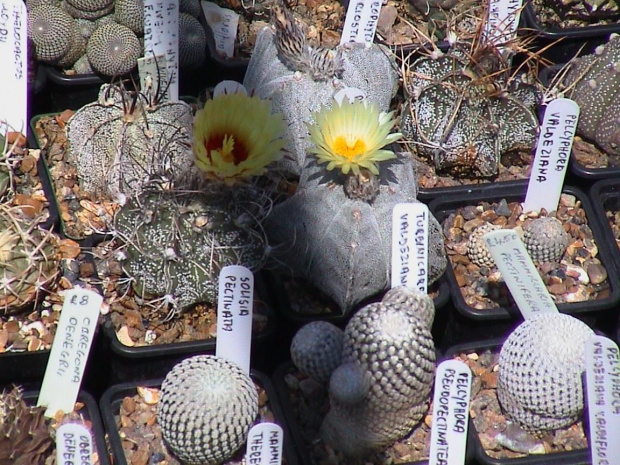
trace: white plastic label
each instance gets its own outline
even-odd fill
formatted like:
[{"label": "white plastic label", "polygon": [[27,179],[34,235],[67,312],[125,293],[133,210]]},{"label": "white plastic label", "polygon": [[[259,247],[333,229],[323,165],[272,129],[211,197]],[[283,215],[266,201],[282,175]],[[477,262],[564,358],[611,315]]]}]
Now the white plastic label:
[{"label": "white plastic label", "polygon": [[540,313],[553,312],[559,312],[528,253],[522,241],[514,230],[506,229],[501,229],[484,234],[484,240],[494,260],[524,319],[528,319]]},{"label": "white plastic label", "polygon": [[229,94],[234,94],[239,93],[247,96],[248,94],[246,88],[240,83],[236,81],[230,80],[224,80],[216,85],[213,91],[213,98],[214,98],[220,95]]},{"label": "white plastic label", "polygon": [[11,131],[20,132],[25,135],[27,134],[27,27],[27,13],[25,3],[21,0],[0,0],[0,61],[2,65],[0,69],[0,82],[2,86],[2,103],[0,107],[0,133]]},{"label": "white plastic label", "polygon": [[483,33],[484,41],[500,47],[508,43],[515,38],[523,5],[523,0],[488,0],[488,12],[487,19],[484,25]]},{"label": "white plastic label", "polygon": [[[144,43],[145,57],[154,56],[165,55],[167,66],[167,75],[170,84],[164,100],[178,101],[178,55],[179,4],[178,0],[144,0]],[[162,82],[161,89],[166,88]]]},{"label": "white plastic label", "polygon": [[357,88],[353,87],[347,87],[338,91],[334,94],[334,98],[340,107],[344,99],[347,98],[349,103],[353,103],[356,101],[362,101],[366,99],[365,93],[361,90]]},{"label": "white plastic label", "polygon": [[63,305],[42,384],[37,405],[47,407],[45,415],[52,418],[59,410],[65,413],[70,413],[73,409],[75,404],[97,325],[99,313],[103,298],[98,294],[92,291],[79,288],[75,288],[66,292]]},{"label": "white plastic label", "polygon": [[586,344],[586,373],[587,399],[589,415],[589,439],[591,456],[593,465],[611,465],[620,463],[620,400],[620,355],[618,347],[611,339],[596,335],[589,338]]},{"label": "white plastic label", "polygon": [[203,12],[207,22],[213,33],[217,52],[228,58],[232,58],[234,53],[234,47],[236,38],[239,19],[239,15],[231,10],[223,8],[214,3],[203,0],[201,2]]},{"label": "white plastic label", "polygon": [[341,45],[352,42],[359,43],[372,43],[374,38],[382,4],[382,0],[354,0],[349,2],[340,42]]},{"label": "white plastic label", "polygon": [[406,286],[417,289],[423,293],[427,294],[428,268],[428,232],[429,214],[428,207],[421,203],[399,203],[394,206],[392,220],[392,246],[391,269],[391,287]]},{"label": "white plastic label", "polygon": [[84,465],[89,465],[93,464],[93,451],[92,436],[89,430],[83,424],[75,423],[65,423],[58,428],[56,434],[56,464],[61,465],[73,465],[77,464]]},{"label": "white plastic label", "polygon": [[163,91],[168,81],[168,76],[166,58],[164,54],[155,56],[142,57],[138,59],[138,69],[140,80],[141,91],[151,96],[155,96],[155,94],[158,90]]},{"label": "white plastic label", "polygon": [[238,265],[232,265],[222,268],[219,275],[217,319],[216,356],[224,358],[237,364],[246,372],[250,372],[251,337],[252,333],[254,278],[252,273],[248,268]]},{"label": "white plastic label", "polygon": [[546,109],[541,127],[526,196],[523,207],[525,212],[534,211],[539,212],[543,207],[548,211],[553,211],[557,209],[570,156],[575,133],[579,116],[579,106],[572,99],[560,98],[550,102]]},{"label": "white plastic label", "polygon": [[433,401],[432,422],[429,458],[429,465],[462,465],[465,461],[466,444],[469,414],[469,409],[472,375],[470,368],[463,362],[456,360],[448,360],[441,363],[437,368]]},{"label": "white plastic label", "polygon": [[249,430],[246,449],[246,465],[280,465],[282,462],[283,430],[280,426],[274,423],[265,422],[257,424]]}]

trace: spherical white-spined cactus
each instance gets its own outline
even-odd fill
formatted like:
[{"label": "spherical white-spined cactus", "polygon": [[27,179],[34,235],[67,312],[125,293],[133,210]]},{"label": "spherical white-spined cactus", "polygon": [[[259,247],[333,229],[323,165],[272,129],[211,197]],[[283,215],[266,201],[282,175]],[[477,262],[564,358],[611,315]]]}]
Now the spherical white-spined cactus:
[{"label": "spherical white-spined cactus", "polygon": [[144,33],[144,4],[143,0],[116,0],[115,4],[114,17],[116,22],[131,29],[140,38]]},{"label": "spherical white-spined cactus", "polygon": [[196,18],[186,13],[179,13],[179,66],[184,67],[197,67],[203,64],[206,58],[206,34],[204,28]]},{"label": "spherical white-spined cactus", "polygon": [[526,249],[534,262],[540,263],[551,262],[558,262],[562,257],[570,241],[570,237],[559,220],[554,217],[541,217],[534,220],[527,224],[523,228],[523,239]]},{"label": "spherical white-spined cactus", "polygon": [[400,287],[390,291],[381,303],[373,303],[359,310],[346,326],[342,364],[332,374],[330,382],[330,409],[321,427],[321,435],[329,445],[349,456],[359,456],[387,446],[410,432],[427,410],[435,369],[435,351],[430,328],[434,315],[434,304],[428,296],[410,288]]},{"label": "spherical white-spined cactus", "polygon": [[569,425],[578,419],[584,408],[582,381],[582,374],[585,369],[585,342],[594,333],[586,324],[571,316],[557,313],[546,313],[527,320],[517,327],[509,336],[502,347],[499,359],[499,370],[497,394],[501,405],[508,417],[520,424],[524,429],[535,432],[557,429]]},{"label": "spherical white-spined cactus", "polygon": [[57,62],[64,57],[71,48],[76,26],[74,19],[67,13],[58,7],[46,4],[42,4],[31,9],[28,15],[28,37],[32,39],[35,47],[35,55],[36,59],[43,62],[52,64]]},{"label": "spherical white-spined cactus", "polygon": [[329,381],[331,374],[341,364],[344,334],[342,330],[329,322],[317,321],[305,325],[297,332],[292,341],[291,348],[291,359],[300,372],[320,383]]},{"label": "spherical white-spined cactus", "polygon": [[116,76],[125,74],[129,72],[137,66],[137,61],[141,53],[141,48],[139,40],[133,31],[127,27],[114,22],[101,25],[91,36],[88,42],[86,52],[90,63],[95,70],[107,76]]},{"label": "spherical white-spined cactus", "polygon": [[494,267],[495,263],[493,257],[492,257],[488,248],[484,241],[484,235],[495,230],[500,229],[500,227],[491,223],[484,223],[471,233],[467,243],[467,255],[470,261],[476,265],[482,267]]},{"label": "spherical white-spined cactus", "polygon": [[158,422],[161,426],[163,438],[177,457],[187,464],[218,465],[231,457],[246,441],[248,432],[258,413],[258,394],[250,376],[241,370],[236,364],[212,355],[200,355],[186,359],[174,366],[162,383],[157,416]]}]

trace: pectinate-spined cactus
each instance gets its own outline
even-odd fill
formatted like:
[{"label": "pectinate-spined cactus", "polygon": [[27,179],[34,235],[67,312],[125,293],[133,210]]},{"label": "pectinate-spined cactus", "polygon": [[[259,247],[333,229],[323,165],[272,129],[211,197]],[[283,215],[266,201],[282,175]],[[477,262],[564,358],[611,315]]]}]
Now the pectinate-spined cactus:
[{"label": "pectinate-spined cactus", "polygon": [[90,38],[87,45],[86,52],[91,66],[97,71],[108,76],[117,76],[125,74],[129,72],[137,66],[137,61],[141,54],[141,45],[135,33],[127,27],[117,23],[112,22],[103,25],[97,28]]},{"label": "pectinate-spined cactus", "polygon": [[301,373],[320,383],[325,383],[329,380],[334,370],[341,364],[344,335],[342,330],[329,322],[321,321],[316,321],[304,325],[295,335],[292,341],[290,350],[292,361]]},{"label": "pectinate-spined cactus", "polygon": [[554,262],[559,262],[563,255],[569,243],[570,237],[559,220],[554,217],[543,217],[537,218],[526,224],[523,228],[523,240],[526,249],[533,261],[537,263]]},{"label": "pectinate-spined cactus", "polygon": [[142,36],[144,33],[144,4],[143,0],[116,0],[115,3],[114,17],[116,22],[131,29],[138,37]]},{"label": "pectinate-spined cactus", "polygon": [[176,310],[182,310],[196,303],[216,301],[218,277],[221,268],[228,265],[242,265],[256,271],[264,262],[266,243],[255,221],[257,199],[245,189],[222,189],[210,193],[165,191],[145,192],[123,206],[115,216],[115,232],[125,242],[123,267],[138,295],[152,299],[166,297],[173,305]]},{"label": "pectinate-spined cactus", "polygon": [[236,365],[224,359],[209,355],[200,355],[186,359],[173,367],[162,383],[160,400],[158,406],[157,421],[161,425],[163,438],[177,457],[187,464],[198,465],[218,465],[230,458],[243,444],[246,440],[249,429],[255,420],[258,413],[258,395],[251,378]]},{"label": "pectinate-spined cactus", "polygon": [[[445,54],[421,57],[412,64],[409,71],[410,78],[407,87],[410,97],[403,109],[401,130],[406,137],[415,144],[418,154],[427,159],[439,171],[448,172],[455,176],[466,174],[482,177],[490,177],[497,174],[501,157],[511,152],[530,152],[535,143],[538,129],[538,122],[535,111],[541,97],[537,89],[517,78],[509,80],[505,76],[507,67],[501,60],[487,67],[480,65],[485,57],[478,57],[478,61],[470,60],[468,53],[460,51],[457,46]],[[504,88],[500,92],[498,86]]]},{"label": "pectinate-spined cactus", "polygon": [[537,433],[564,427],[576,421],[584,408],[582,381],[582,375],[585,370],[585,343],[594,333],[586,324],[568,315],[557,313],[548,313],[526,320],[511,333],[503,345],[500,353],[497,394],[501,405],[508,417],[520,424],[524,429]]},{"label": "pectinate-spined cactus", "polygon": [[609,154],[620,155],[620,126],[618,116],[620,112],[620,36],[613,34],[607,44],[596,49],[595,53],[572,59],[569,70],[560,87],[566,89],[566,96],[574,100],[580,106],[580,113],[577,128],[577,134],[597,144],[601,149]]},{"label": "pectinate-spined cactus", "polygon": [[183,102],[168,102],[161,104],[146,105],[140,97],[132,95],[118,86],[103,84],[97,102],[86,105],[77,111],[67,123],[66,130],[68,143],[67,160],[76,167],[82,188],[91,194],[105,195],[122,203],[124,196],[136,196],[152,178],[170,172],[182,172],[194,161],[191,146],[193,116],[190,106]]},{"label": "pectinate-spined cactus", "polygon": [[28,15],[28,37],[32,39],[35,47],[35,55],[36,59],[43,62],[52,64],[56,63],[64,57],[71,48],[73,38],[76,25],[73,18],[67,13],[58,7],[46,4],[42,4],[31,9]]},{"label": "pectinate-spined cactus", "polygon": [[434,304],[428,296],[409,288],[399,287],[389,291],[381,302],[370,304],[356,313],[347,325],[345,330],[342,363],[332,374],[330,381],[330,409],[321,427],[321,437],[331,446],[349,456],[360,456],[385,447],[409,433],[427,411],[435,369],[435,349],[430,329],[434,316]]},{"label": "pectinate-spined cactus", "polygon": [[0,205],[0,314],[12,314],[32,303],[54,282],[58,275],[59,264],[58,259],[58,239],[52,232],[42,230],[37,227],[42,222],[31,218],[24,214],[20,207],[12,207],[5,205]]},{"label": "pectinate-spined cactus", "polygon": [[186,13],[179,13],[179,66],[184,67],[197,67],[203,64],[206,58],[206,34],[204,28],[196,18]]}]

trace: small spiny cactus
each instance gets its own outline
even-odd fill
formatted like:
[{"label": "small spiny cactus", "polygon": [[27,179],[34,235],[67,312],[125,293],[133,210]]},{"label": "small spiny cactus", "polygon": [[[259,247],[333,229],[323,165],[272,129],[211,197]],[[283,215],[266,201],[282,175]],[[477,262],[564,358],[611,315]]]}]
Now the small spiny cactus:
[{"label": "small spiny cactus", "polygon": [[569,243],[570,237],[559,220],[552,216],[548,216],[534,219],[523,227],[523,240],[526,249],[533,261],[537,263],[554,262],[559,262],[565,251]]},{"label": "small spiny cactus", "polygon": [[500,227],[491,223],[484,223],[473,231],[470,235],[466,247],[468,257],[471,262],[480,267],[485,267],[490,268],[495,266],[495,263],[483,238],[488,233],[500,229]]},{"label": "small spiny cactus", "polygon": [[89,61],[94,70],[108,76],[117,76],[125,74],[129,72],[137,66],[137,61],[141,54],[141,48],[140,43],[135,33],[127,27],[117,23],[111,22],[98,27],[89,39],[86,50]]},{"label": "small spiny cactus", "polygon": [[200,355],[186,359],[173,367],[162,383],[157,419],[162,429],[162,436],[175,455],[186,464],[207,465],[219,465],[232,456],[243,444],[246,440],[248,432],[258,413],[258,394],[250,376],[233,363],[211,355]]},{"label": "small spiny cactus", "polygon": [[304,325],[295,335],[292,341],[290,350],[292,361],[300,372],[320,383],[328,382],[333,372],[341,364],[344,335],[342,330],[329,322],[316,321]]}]

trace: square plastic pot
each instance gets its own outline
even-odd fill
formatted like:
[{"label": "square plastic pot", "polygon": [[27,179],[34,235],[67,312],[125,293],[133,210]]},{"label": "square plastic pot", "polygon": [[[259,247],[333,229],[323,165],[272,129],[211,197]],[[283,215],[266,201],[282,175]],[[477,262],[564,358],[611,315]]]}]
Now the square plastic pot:
[{"label": "square plastic pot", "polygon": [[[113,385],[104,392],[100,400],[100,410],[108,437],[114,465],[128,465],[122,444],[118,429],[119,416],[121,404],[125,397],[135,395],[137,386],[160,388],[164,377],[156,379],[143,381],[138,383],[134,382]],[[283,465],[301,465],[294,448],[280,401],[270,380],[263,372],[252,369],[250,375],[253,381],[265,390],[269,402],[269,406],[274,418],[274,422],[283,428]]]}]

